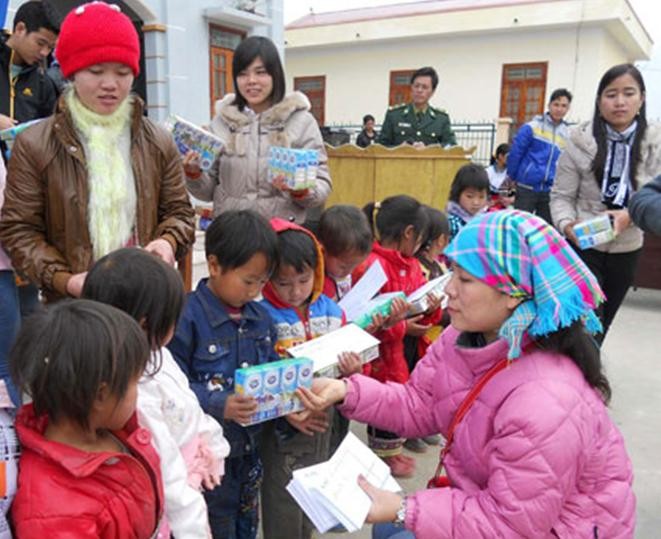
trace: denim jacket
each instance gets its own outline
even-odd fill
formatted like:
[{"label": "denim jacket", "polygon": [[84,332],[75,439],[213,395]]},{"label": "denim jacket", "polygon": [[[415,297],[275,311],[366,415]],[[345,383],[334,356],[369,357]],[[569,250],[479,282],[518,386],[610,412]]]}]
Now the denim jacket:
[{"label": "denim jacket", "polygon": [[189,379],[190,386],[196,395],[203,410],[221,423],[225,436],[230,444],[230,458],[257,452],[261,425],[245,427],[224,419],[225,399],[234,392],[234,373],[237,368],[261,364],[280,359],[273,348],[278,336],[272,321],[266,310],[256,302],[249,302],[243,306],[240,321],[233,321],[220,301],[207,286],[207,279],[201,279],[195,291],[189,293],[186,305],[176,328],[175,334],[168,347],[178,364]]}]

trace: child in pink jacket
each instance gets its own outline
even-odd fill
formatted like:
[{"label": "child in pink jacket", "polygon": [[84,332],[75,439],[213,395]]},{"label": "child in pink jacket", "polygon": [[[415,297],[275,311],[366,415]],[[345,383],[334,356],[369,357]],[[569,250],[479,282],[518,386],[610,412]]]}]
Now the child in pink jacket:
[{"label": "child in pink jacket", "polygon": [[[404,496],[380,490],[361,479],[360,484],[373,501],[367,522],[384,523],[374,527],[374,538],[420,539],[465,538],[629,538],[634,536],[635,500],[632,490],[632,467],[621,436],[605,409],[612,391],[602,371],[599,349],[585,329],[595,333],[601,326],[592,310],[605,299],[595,279],[562,237],[541,219],[519,210],[505,210],[476,217],[461,230],[445,253],[453,263],[454,275],[446,289],[451,325],[431,347],[406,384],[385,384],[356,374],[347,381],[316,380],[312,391],[301,392],[308,408],[343,402],[339,410],[346,416],[412,438],[439,432],[451,439],[434,487]],[[475,397],[459,421],[457,412],[470,392]],[[473,389],[481,381],[481,390]]]}]

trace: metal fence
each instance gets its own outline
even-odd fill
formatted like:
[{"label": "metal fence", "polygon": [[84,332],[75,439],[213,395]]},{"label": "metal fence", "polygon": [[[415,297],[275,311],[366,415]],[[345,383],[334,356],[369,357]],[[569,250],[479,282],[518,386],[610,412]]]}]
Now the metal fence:
[{"label": "metal fence", "polygon": [[[495,150],[496,123],[482,122],[484,123],[453,123],[451,126],[457,140],[457,144],[465,148],[477,147],[472,156],[472,161],[487,167]],[[356,125],[330,125],[322,127],[322,133],[326,142],[334,146],[336,146],[346,143],[355,143],[357,136],[362,129],[362,126]],[[381,126],[379,125],[374,127],[378,132]]]}]

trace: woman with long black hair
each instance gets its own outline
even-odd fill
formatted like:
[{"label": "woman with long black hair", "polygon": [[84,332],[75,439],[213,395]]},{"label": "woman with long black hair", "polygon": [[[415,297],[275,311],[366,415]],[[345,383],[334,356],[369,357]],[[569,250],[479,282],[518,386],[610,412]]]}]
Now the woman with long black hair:
[{"label": "woman with long black hair", "polygon": [[596,245],[592,248],[579,251],[580,256],[597,278],[607,298],[599,312],[604,328],[599,338],[603,340],[633,280],[643,241],[642,231],[633,225],[627,208],[632,194],[661,171],[661,125],[647,123],[645,102],[646,94],[644,81],[638,69],[629,63],[611,67],[602,77],[596,93],[593,121],[581,124],[571,131],[567,145],[559,160],[555,182],[551,194],[551,210],[554,223],[558,230],[576,245],[577,240],[573,230],[575,224],[605,214],[611,215],[615,236],[612,241]]}]

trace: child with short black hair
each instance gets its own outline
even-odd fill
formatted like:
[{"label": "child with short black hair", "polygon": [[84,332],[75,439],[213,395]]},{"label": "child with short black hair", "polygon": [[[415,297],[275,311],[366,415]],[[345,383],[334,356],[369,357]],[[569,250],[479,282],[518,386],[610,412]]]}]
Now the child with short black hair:
[{"label": "child with short black hair", "polygon": [[144,539],[154,537],[163,511],[163,496],[158,455],[151,445],[151,434],[139,426],[135,412],[138,381],[150,360],[150,349],[143,331],[135,320],[115,307],[87,300],[65,300],[35,314],[23,323],[10,358],[10,369],[18,387],[32,398],[32,403],[22,407],[17,415],[16,428],[22,446],[17,493],[11,511],[17,537],[98,537],[122,539],[129,537]]},{"label": "child with short black hair", "polygon": [[262,463],[258,452],[262,425],[243,426],[257,410],[255,398],[234,394],[234,378],[236,369],[265,363],[279,359],[273,346],[278,336],[269,314],[255,299],[270,276],[277,259],[277,237],[266,220],[251,210],[221,212],[207,229],[205,243],[209,277],[201,280],[195,291],[189,293],[184,310],[168,348],[185,374],[203,409],[222,424],[225,435],[230,444],[230,455],[225,461],[225,473],[221,485],[205,494],[213,537],[247,539],[256,538],[258,523],[258,499],[262,476]]},{"label": "child with short black hair", "polygon": [[[278,264],[271,279],[264,289],[264,299],[262,303],[274,321],[278,336],[276,350],[282,358],[288,357],[287,349],[340,328],[344,322],[343,310],[331,299],[322,293],[324,282],[324,262],[321,246],[311,232],[293,223],[280,219],[272,219],[271,223],[278,236]],[[264,484],[262,488],[263,516],[264,539],[307,539],[312,536],[313,526],[286,489],[294,470],[328,460],[331,431],[328,427],[333,420],[334,410],[306,418],[294,414],[277,420],[266,426],[262,451],[264,466]],[[340,370],[344,376],[361,370],[360,360],[356,354],[343,354],[340,360]]]},{"label": "child with short black hair", "polygon": [[323,248],[325,276],[323,293],[338,302],[352,288],[351,272],[366,259],[372,248],[373,237],[370,225],[365,215],[359,208],[349,205],[335,205],[325,210],[321,216],[317,237]]},{"label": "child with short black hair", "polygon": [[446,210],[450,226],[450,241],[454,238],[459,230],[472,218],[486,210],[488,201],[489,185],[489,179],[486,171],[479,165],[471,163],[461,167],[457,173],[452,183]]},{"label": "child with short black hair", "polygon": [[181,277],[176,270],[152,254],[138,248],[122,248],[102,257],[92,268],[86,278],[82,293],[84,298],[112,305],[124,311],[138,321],[144,330],[152,351],[152,370],[159,365],[158,372],[144,374],[138,385],[138,417],[141,425],[149,429],[153,435],[154,445],[160,456],[165,498],[165,522],[160,531],[163,537],[170,537],[170,531],[175,538],[207,539],[210,533],[206,505],[201,491],[203,487],[210,490],[219,484],[223,471],[223,460],[229,453],[229,445],[218,422],[203,412],[195,395],[189,386],[188,380],[165,346],[171,339],[183,307],[185,296]]}]

